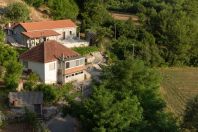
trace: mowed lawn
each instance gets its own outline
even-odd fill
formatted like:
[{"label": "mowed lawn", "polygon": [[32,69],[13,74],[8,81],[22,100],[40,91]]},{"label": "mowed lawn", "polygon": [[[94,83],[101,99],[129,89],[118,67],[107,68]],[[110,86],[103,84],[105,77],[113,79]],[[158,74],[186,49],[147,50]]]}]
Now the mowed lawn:
[{"label": "mowed lawn", "polygon": [[167,104],[167,109],[172,112],[177,116],[179,117],[184,114],[183,113],[185,109],[187,102],[191,99],[196,95],[198,95],[198,68],[164,68],[160,70],[163,78],[161,86],[161,91],[162,95],[165,100]]}]

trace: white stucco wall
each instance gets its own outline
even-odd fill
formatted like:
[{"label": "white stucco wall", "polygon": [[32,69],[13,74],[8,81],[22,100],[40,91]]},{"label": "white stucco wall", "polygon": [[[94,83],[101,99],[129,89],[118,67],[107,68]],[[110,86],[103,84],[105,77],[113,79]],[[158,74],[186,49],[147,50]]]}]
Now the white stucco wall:
[{"label": "white stucco wall", "polygon": [[28,61],[28,69],[30,69],[34,72],[38,74],[41,80],[44,81],[45,79],[44,66],[44,65],[45,64],[36,62]]},{"label": "white stucco wall", "polygon": [[89,46],[89,43],[86,41],[76,42],[72,43],[74,42],[70,43],[65,43],[62,41],[57,41],[63,44],[65,46],[69,48],[80,47],[85,47]]},{"label": "white stucco wall", "polygon": [[66,39],[69,35],[70,37],[70,31],[72,31],[72,36],[77,36],[76,33],[76,27],[72,27],[70,28],[66,28],[56,29],[52,29],[55,31],[59,33],[60,34],[57,39],[63,39],[63,32],[65,32]]},{"label": "white stucco wall", "polygon": [[66,77],[65,75],[65,83],[66,83],[70,82],[75,81],[79,82],[84,80],[85,74],[84,76],[84,71],[82,74],[71,76],[67,78]]},{"label": "white stucco wall", "polygon": [[[24,70],[31,69],[33,73],[34,72],[37,73],[39,76],[42,82],[44,82],[46,84],[50,84],[57,83],[57,61],[47,63],[43,63],[28,61],[28,67],[26,68],[24,68]],[[53,63],[55,64],[55,68],[54,70],[50,70],[49,65],[51,64]],[[20,61],[23,63],[23,60]]]},{"label": "white stucco wall", "polygon": [[[57,83],[57,71],[58,67],[57,69],[58,64],[57,66],[57,61],[52,62],[46,63],[45,64],[45,78],[44,83],[48,84]],[[54,64],[55,62],[55,69],[54,70],[50,70],[50,67],[49,69],[50,65],[50,64]]]}]

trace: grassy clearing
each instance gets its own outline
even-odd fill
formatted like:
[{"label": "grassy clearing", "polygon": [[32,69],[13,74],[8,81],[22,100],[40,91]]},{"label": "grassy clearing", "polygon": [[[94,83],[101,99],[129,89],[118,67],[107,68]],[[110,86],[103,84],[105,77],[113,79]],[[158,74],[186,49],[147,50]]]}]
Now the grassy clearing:
[{"label": "grassy clearing", "polygon": [[198,95],[198,68],[163,68],[165,69],[160,69],[163,79],[161,87],[161,92],[167,104],[167,109],[172,112],[177,116],[180,117],[183,113],[185,109],[187,103],[189,99],[191,99],[196,95]]},{"label": "grassy clearing", "polygon": [[99,48],[95,46],[91,46],[87,47],[77,47],[72,49],[82,55],[86,55],[91,53],[94,52],[99,51]]}]

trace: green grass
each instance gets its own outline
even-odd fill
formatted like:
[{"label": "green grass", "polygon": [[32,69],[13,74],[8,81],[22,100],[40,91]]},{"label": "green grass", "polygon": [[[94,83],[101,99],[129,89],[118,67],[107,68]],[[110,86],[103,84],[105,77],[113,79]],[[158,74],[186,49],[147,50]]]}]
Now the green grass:
[{"label": "green grass", "polygon": [[77,47],[72,49],[82,55],[86,55],[91,53],[94,52],[99,51],[99,48],[95,46],[90,46],[86,47]]},{"label": "green grass", "polygon": [[165,69],[160,69],[163,79],[161,86],[161,91],[162,95],[165,100],[167,104],[167,110],[173,112],[177,117],[181,117],[186,107],[187,102],[195,96],[198,95],[198,68],[163,68]]}]

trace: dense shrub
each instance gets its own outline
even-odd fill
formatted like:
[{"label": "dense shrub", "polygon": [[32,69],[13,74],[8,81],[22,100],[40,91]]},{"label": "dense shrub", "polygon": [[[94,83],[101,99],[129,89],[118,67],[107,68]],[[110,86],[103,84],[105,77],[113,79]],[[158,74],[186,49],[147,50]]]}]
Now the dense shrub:
[{"label": "dense shrub", "polygon": [[91,46],[87,47],[77,47],[73,49],[75,51],[82,55],[86,55],[91,53],[94,52],[99,51],[99,48],[98,48],[94,46]]},{"label": "dense shrub", "polygon": [[43,92],[43,96],[45,96],[43,98],[46,103],[52,103],[56,101],[58,94],[57,96],[56,88],[55,87],[51,85],[40,84],[36,86],[35,91],[39,91]]},{"label": "dense shrub", "polygon": [[52,15],[54,19],[64,19],[68,18],[72,19],[76,19],[76,18],[78,15],[79,10],[78,6],[75,1],[76,0],[52,0],[49,2],[50,12],[51,10],[51,15]]},{"label": "dense shrub", "polygon": [[27,6],[27,5],[24,4],[20,2],[17,2],[13,3],[9,5],[8,6],[6,9],[6,15],[10,20],[19,22],[23,21],[27,21],[29,18],[29,10]]},{"label": "dense shrub", "polygon": [[39,7],[43,4],[44,4],[44,0],[24,0],[26,3],[30,5],[38,8]]},{"label": "dense shrub", "polygon": [[0,128],[4,126],[5,121],[5,117],[3,113],[0,111]]}]

